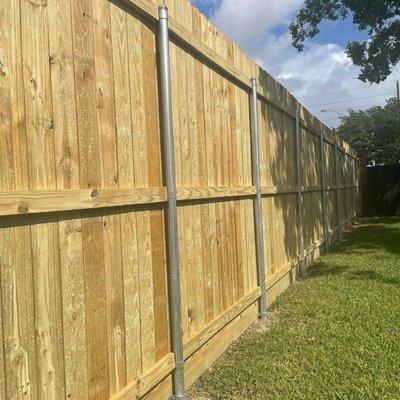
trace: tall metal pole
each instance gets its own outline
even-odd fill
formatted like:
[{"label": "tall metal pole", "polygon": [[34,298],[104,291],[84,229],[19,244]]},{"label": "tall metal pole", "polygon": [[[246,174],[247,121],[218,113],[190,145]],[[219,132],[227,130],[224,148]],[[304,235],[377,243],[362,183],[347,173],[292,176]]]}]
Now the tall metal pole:
[{"label": "tall metal pole", "polygon": [[168,195],[167,213],[168,239],[168,250],[170,294],[171,333],[173,350],[175,358],[174,383],[174,394],[172,400],[185,399],[184,364],[181,306],[179,256],[178,240],[177,207],[174,148],[172,106],[170,68],[169,45],[168,16],[168,9],[164,4],[159,7],[159,31],[158,36],[160,79],[161,105],[162,129],[165,164],[166,183]]},{"label": "tall metal pole", "polygon": [[337,217],[338,227],[338,238],[340,241],[342,232],[341,231],[341,204],[340,197],[339,176],[339,172],[338,153],[338,149],[337,138],[335,134],[334,143],[334,156],[335,176],[336,198]]},{"label": "tall metal pole", "polygon": [[302,144],[301,145],[300,124],[300,119],[299,108],[296,111],[296,121],[295,119],[296,131],[295,137],[296,143],[296,160],[297,182],[297,201],[298,223],[299,240],[300,254],[300,274],[303,279],[306,275],[305,254],[304,234],[303,217],[303,204],[302,181],[301,152]]},{"label": "tall metal pole", "polygon": [[326,185],[325,162],[325,144],[324,133],[322,130],[320,133],[320,152],[321,160],[320,158],[321,168],[321,173],[322,195],[322,202],[323,224],[324,246],[325,253],[327,253],[329,249],[329,239],[327,215],[328,210],[327,209],[327,189]]},{"label": "tall metal pole", "polygon": [[398,79],[396,82],[397,99],[398,100],[400,100],[400,85]]},{"label": "tall metal pole", "polygon": [[258,284],[261,290],[261,294],[259,302],[259,314],[261,318],[265,317],[267,313],[266,285],[265,262],[263,226],[263,215],[262,208],[261,185],[260,163],[259,140],[258,118],[257,103],[257,78],[251,78],[251,126],[252,160],[253,179],[256,188],[255,209],[255,222],[256,226],[255,233],[256,244],[257,266]]}]

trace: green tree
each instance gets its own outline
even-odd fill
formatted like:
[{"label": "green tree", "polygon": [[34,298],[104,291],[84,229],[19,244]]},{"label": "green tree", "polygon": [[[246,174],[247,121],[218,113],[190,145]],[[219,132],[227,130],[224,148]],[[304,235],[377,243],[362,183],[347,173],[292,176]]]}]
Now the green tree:
[{"label": "green tree", "polygon": [[369,41],[357,41],[349,42],[347,46],[347,53],[355,65],[362,67],[359,79],[365,82],[378,83],[385,80],[390,74],[392,69],[400,60],[400,0],[305,0],[305,5],[299,12],[295,20],[289,27],[293,40],[293,46],[302,52],[306,39],[315,37],[319,32],[319,26],[323,20],[343,20],[350,16],[359,30],[366,30],[369,36]]},{"label": "green tree", "polygon": [[341,124],[337,130],[339,135],[351,145],[362,156],[366,156],[368,162],[374,160],[379,164],[393,164],[400,163],[400,101],[391,98],[384,107],[380,106],[376,106],[366,110],[359,111],[348,109],[348,116],[341,117]]}]

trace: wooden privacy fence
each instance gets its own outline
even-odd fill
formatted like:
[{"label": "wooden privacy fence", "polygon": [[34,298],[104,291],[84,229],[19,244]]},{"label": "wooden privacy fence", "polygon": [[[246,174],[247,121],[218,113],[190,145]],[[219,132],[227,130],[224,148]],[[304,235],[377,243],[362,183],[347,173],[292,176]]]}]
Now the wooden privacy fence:
[{"label": "wooden privacy fence", "polygon": [[[177,371],[184,366],[186,388],[266,309],[260,298],[270,304],[294,279],[297,266],[311,261],[319,255],[321,245],[336,239],[343,228],[358,216],[356,153],[298,104],[285,89],[230,42],[185,0],[169,0],[170,67],[159,50],[165,48],[159,31],[158,3],[154,0],[4,0],[0,2],[0,274],[1,305],[0,322],[0,399],[164,399],[182,389]],[[170,70],[174,142],[169,144],[166,103],[165,66]],[[163,149],[174,151],[175,164],[171,164]],[[178,245],[179,264],[170,252]],[[170,228],[176,211],[178,231]],[[176,174],[175,184],[165,172]],[[258,86],[251,85],[251,78],[257,78]],[[180,278],[179,293],[173,292]]]},{"label": "wooden privacy fence", "polygon": [[365,159],[361,159],[359,171],[360,176],[359,181],[360,185],[361,215],[364,217],[371,217],[381,215],[389,216],[400,215],[400,164],[379,166],[367,167]]}]

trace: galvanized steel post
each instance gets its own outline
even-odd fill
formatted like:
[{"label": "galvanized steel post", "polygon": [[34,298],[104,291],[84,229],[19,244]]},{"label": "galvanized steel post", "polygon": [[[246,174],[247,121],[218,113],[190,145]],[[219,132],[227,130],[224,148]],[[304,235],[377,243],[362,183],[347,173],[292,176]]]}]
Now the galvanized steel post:
[{"label": "galvanized steel post", "polygon": [[336,198],[337,217],[338,227],[338,238],[340,241],[342,235],[341,228],[341,206],[340,197],[339,176],[339,170],[338,155],[338,151],[337,138],[335,134],[334,143],[334,156],[335,176]]},{"label": "galvanized steel post", "polygon": [[360,218],[361,203],[360,196],[360,163],[359,158],[356,158],[355,160],[356,178],[355,183],[356,181],[356,200],[357,204],[356,211],[356,221],[359,222]]},{"label": "galvanized steel post", "polygon": [[328,224],[327,217],[328,219],[327,200],[327,189],[326,185],[325,162],[325,144],[324,133],[322,130],[320,133],[320,150],[321,174],[322,196],[322,202],[323,224],[324,246],[325,253],[327,253],[329,249],[329,241]]},{"label": "galvanized steel post", "polygon": [[300,275],[304,278],[306,273],[305,254],[304,234],[303,217],[303,204],[302,181],[301,154],[301,149],[300,120],[300,116],[299,109],[297,109],[295,118],[296,128],[295,141],[296,139],[296,160],[297,182],[297,201],[298,223],[299,242],[300,252]]},{"label": "galvanized steel post", "polygon": [[169,45],[168,16],[168,9],[164,4],[159,7],[159,28],[158,37],[161,103],[162,135],[164,151],[164,158],[166,182],[168,195],[167,214],[168,238],[168,251],[170,294],[170,307],[171,329],[172,345],[175,358],[174,383],[174,392],[173,399],[185,399],[184,364],[182,329],[180,282],[179,255],[178,240],[177,207],[174,148],[172,106],[170,68]]},{"label": "galvanized steel post", "polygon": [[252,160],[253,179],[256,188],[255,209],[255,221],[256,227],[255,231],[257,263],[258,284],[261,290],[261,294],[259,302],[259,314],[261,318],[265,317],[267,313],[266,286],[265,263],[263,224],[262,202],[261,191],[260,156],[259,147],[258,111],[257,110],[257,78],[251,78],[251,126]]}]

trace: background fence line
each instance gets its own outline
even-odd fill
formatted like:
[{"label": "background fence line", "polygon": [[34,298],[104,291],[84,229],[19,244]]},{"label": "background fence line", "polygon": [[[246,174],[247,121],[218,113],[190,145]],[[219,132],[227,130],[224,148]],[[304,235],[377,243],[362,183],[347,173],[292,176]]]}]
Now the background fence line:
[{"label": "background fence line", "polygon": [[[185,0],[48,0],[44,2],[13,0],[0,2],[0,304],[0,398],[61,399],[165,399],[173,393],[177,348],[174,338],[183,343],[184,379],[188,388],[258,316],[265,285],[268,306],[295,280],[302,258],[307,265],[319,257],[322,245],[338,239],[341,231],[358,217],[357,156],[351,148],[300,105],[291,94],[250,59]],[[173,131],[175,184],[169,182],[166,144],[161,63],[158,5],[165,2],[169,9],[169,46]],[[181,306],[181,337],[172,332],[177,303],[173,301],[171,246],[171,204],[177,215],[177,237]],[[254,151],[254,135],[258,126],[258,151]],[[252,78],[257,79],[257,97],[252,90]],[[304,222],[301,236],[298,220]]]}]

